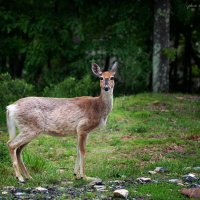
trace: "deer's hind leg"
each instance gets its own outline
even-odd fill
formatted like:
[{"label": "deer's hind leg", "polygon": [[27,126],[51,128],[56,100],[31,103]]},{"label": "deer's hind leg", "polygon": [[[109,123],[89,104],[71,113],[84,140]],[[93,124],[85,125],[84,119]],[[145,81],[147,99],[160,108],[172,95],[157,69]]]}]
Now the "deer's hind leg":
[{"label": "deer's hind leg", "polygon": [[[19,181],[21,182],[25,182],[23,177],[21,173],[21,169],[24,173],[25,171],[23,167],[24,166],[25,168],[25,165],[20,161],[22,161],[20,157],[20,159],[18,159],[20,155],[22,149],[19,148],[22,147],[23,149],[23,145],[25,145],[31,141],[31,140],[37,136],[37,134],[32,132],[22,132],[18,135],[12,140],[8,142],[8,145],[11,157],[13,162],[13,166],[15,171],[15,174]],[[20,168],[21,166],[22,168],[22,169]]]},{"label": "deer's hind leg", "polygon": [[17,158],[19,166],[21,170],[21,171],[25,177],[25,178],[29,179],[33,179],[32,178],[27,170],[27,169],[23,161],[22,154],[21,155],[23,148],[24,150],[24,147],[29,143],[22,145],[18,148],[16,154],[17,152]]}]

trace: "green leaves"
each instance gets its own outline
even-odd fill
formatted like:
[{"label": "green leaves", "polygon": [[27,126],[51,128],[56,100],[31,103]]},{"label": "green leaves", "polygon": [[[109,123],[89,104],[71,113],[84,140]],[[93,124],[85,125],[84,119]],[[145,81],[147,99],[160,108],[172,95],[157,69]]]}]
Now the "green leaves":
[{"label": "green leaves", "polygon": [[163,49],[164,56],[165,55],[169,60],[171,62],[175,61],[177,54],[177,49],[173,48],[167,48]]},{"label": "green leaves", "polygon": [[[124,3],[120,2],[113,3],[112,1],[94,2],[73,1],[67,2],[49,0],[44,2],[36,1],[24,1],[12,2],[12,5],[3,3],[0,11],[0,15],[2,31],[0,34],[2,41],[0,44],[0,60],[6,58],[6,62],[0,63],[1,68],[11,73],[12,77],[18,77],[23,78],[27,81],[37,85],[40,92],[44,87],[62,81],[68,77],[73,77],[77,80],[90,73],[91,60],[97,62],[101,65],[104,65],[106,57],[114,57],[118,59],[125,68],[118,71],[121,77],[122,83],[117,83],[118,87],[118,93],[131,93],[147,87],[147,81],[139,83],[150,72],[144,73],[142,66],[149,68],[148,58],[145,52],[145,42],[144,38],[150,33],[149,29],[142,29],[149,24],[149,17],[141,15],[143,11],[139,13],[139,8],[143,10],[148,10],[148,3],[144,4],[129,2]],[[131,78],[127,79],[127,74],[135,74],[140,79],[134,78],[134,83]],[[20,67],[20,74],[13,73]],[[92,84],[90,91],[96,89]],[[20,62],[16,68],[16,61]],[[69,78],[71,86],[73,81]],[[81,93],[75,91],[75,95]],[[74,96],[71,92],[69,96]],[[127,70],[126,74],[123,70]],[[75,88],[79,90],[77,85]],[[88,79],[85,76],[84,80]]]},{"label": "green leaves", "polygon": [[4,107],[9,104],[12,103],[20,98],[33,94],[33,85],[27,83],[26,81],[17,79],[13,80],[12,80],[10,75],[7,73],[5,74],[0,74],[0,107]]},{"label": "green leaves", "polygon": [[90,76],[85,76],[83,79],[79,80],[73,77],[70,77],[68,78],[56,85],[52,85],[51,87],[46,87],[44,90],[44,94],[45,96],[58,97],[69,97],[84,96],[93,95],[95,86],[97,87],[97,84],[91,80]]}]

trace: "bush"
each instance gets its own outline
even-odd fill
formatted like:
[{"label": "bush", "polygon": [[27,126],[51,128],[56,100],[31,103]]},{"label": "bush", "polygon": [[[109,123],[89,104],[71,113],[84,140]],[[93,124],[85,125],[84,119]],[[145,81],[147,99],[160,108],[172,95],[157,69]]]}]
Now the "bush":
[{"label": "bush", "polygon": [[0,74],[0,106],[3,107],[23,97],[33,95],[33,87],[32,85],[27,83],[25,80],[21,79],[16,79],[12,80],[10,75],[7,73],[3,73],[5,74]]},{"label": "bush", "polygon": [[26,81],[18,79],[12,80],[10,75],[7,73],[3,73],[5,74],[0,74],[0,126],[5,126],[6,119],[5,110],[6,105],[8,105],[19,99],[24,97],[27,96],[33,95],[33,86],[30,84],[26,83]]},{"label": "bush", "polygon": [[33,93],[33,87],[32,85],[27,83],[22,79],[16,79],[12,80],[10,75],[7,73],[3,74],[0,74],[0,102],[1,106],[5,106],[23,97],[32,95]]},{"label": "bush", "polygon": [[98,81],[96,82],[92,81],[91,77],[89,76],[85,76],[83,79],[79,80],[73,77],[70,77],[61,82],[54,86],[46,87],[44,90],[44,96],[57,97],[72,97],[81,96],[94,95],[97,93],[98,89]]}]

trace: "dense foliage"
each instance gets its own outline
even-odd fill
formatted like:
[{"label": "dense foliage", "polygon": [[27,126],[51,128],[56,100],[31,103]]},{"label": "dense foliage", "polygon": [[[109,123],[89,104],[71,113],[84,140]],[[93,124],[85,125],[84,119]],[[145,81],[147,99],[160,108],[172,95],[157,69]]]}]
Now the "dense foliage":
[{"label": "dense foliage", "polygon": [[1,106],[5,106],[15,101],[20,98],[34,94],[34,89],[33,85],[27,83],[23,80],[18,79],[12,80],[10,75],[6,73],[7,74],[1,74],[0,77],[0,102]]},{"label": "dense foliage", "polygon": [[[151,90],[152,58],[152,37],[153,33],[154,9],[152,0],[122,1],[103,0],[99,1],[81,0],[68,1],[60,0],[49,0],[43,1],[33,0],[12,0],[8,1],[2,0],[0,4],[0,73],[9,73],[12,78],[24,79],[26,82],[35,86],[35,91],[37,95],[46,95],[61,96],[55,91],[59,88],[63,96],[90,95],[94,95],[97,93],[95,80],[91,75],[91,63],[95,62],[101,65],[105,70],[116,59],[119,63],[119,68],[115,94],[117,95],[134,93]],[[171,63],[170,75],[171,91],[180,91],[185,92],[198,91],[199,89],[196,84],[200,74],[199,70],[200,64],[199,55],[200,43],[198,42],[200,37],[199,32],[200,27],[199,20],[200,19],[198,2],[193,1],[192,4],[183,0],[171,1],[171,38],[172,48],[162,50],[169,59]],[[81,87],[72,94],[68,89]],[[86,84],[91,84],[89,85],[73,86],[77,83]],[[66,95],[64,92],[66,86]]]},{"label": "dense foliage", "polygon": [[2,31],[0,33],[1,40],[0,57],[0,72],[9,72],[13,78],[23,78],[27,81],[36,85],[38,90],[42,91],[44,87],[59,83],[72,76],[78,80],[82,79],[85,75],[90,75],[91,62],[95,61],[105,68],[116,58],[120,63],[120,70],[118,79],[119,83],[118,93],[131,93],[146,90],[151,66],[150,59],[148,51],[151,32],[152,15],[152,11],[149,1],[145,2],[141,8],[141,2],[103,1],[94,2],[90,1],[42,1],[13,1],[5,2],[1,2],[0,15]]}]

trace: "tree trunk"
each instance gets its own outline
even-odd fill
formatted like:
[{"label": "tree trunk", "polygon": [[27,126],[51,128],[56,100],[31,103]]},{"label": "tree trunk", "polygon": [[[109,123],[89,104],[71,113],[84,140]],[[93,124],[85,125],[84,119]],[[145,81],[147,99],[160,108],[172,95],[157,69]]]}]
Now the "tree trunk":
[{"label": "tree trunk", "polygon": [[153,92],[168,92],[169,90],[169,62],[168,58],[164,54],[164,50],[165,48],[169,48],[170,44],[170,0],[154,0],[154,23],[153,44],[153,82],[152,80],[153,86]]}]

